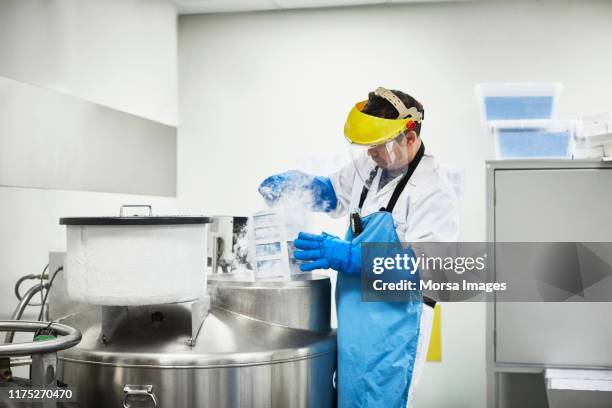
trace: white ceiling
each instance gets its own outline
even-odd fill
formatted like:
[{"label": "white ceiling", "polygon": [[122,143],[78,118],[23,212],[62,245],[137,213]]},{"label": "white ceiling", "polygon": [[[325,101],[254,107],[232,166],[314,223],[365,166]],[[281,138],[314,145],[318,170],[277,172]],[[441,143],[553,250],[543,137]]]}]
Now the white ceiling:
[{"label": "white ceiling", "polygon": [[316,8],[376,4],[418,3],[449,1],[471,1],[469,0],[172,0],[177,6],[179,14],[217,13],[224,12],[236,12],[266,10],[294,9],[299,8]]}]

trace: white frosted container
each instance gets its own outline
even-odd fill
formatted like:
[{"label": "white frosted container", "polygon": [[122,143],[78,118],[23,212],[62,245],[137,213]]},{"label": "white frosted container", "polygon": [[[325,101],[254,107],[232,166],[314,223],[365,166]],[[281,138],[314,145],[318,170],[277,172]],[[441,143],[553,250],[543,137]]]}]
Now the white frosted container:
[{"label": "white frosted container", "polygon": [[607,142],[612,134],[612,112],[608,112],[592,115],[585,115],[579,118],[577,136],[580,138],[584,138],[592,144],[597,145],[603,140]]},{"label": "white frosted container", "polygon": [[186,217],[138,216],[128,217],[64,218],[59,221],[67,228],[67,250],[65,270],[68,294],[71,298],[80,302],[103,305],[148,305],[189,301],[201,298],[206,292],[206,274],[205,267],[208,217]]}]

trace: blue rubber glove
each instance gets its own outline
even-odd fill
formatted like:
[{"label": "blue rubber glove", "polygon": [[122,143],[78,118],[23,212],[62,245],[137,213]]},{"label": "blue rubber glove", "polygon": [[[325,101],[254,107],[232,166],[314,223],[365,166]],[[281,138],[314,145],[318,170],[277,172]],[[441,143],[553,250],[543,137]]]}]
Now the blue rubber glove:
[{"label": "blue rubber glove", "polygon": [[354,245],[350,242],[329,234],[325,233],[318,235],[300,232],[294,243],[295,248],[294,257],[299,260],[310,261],[300,265],[300,269],[305,272],[317,269],[326,269],[330,268],[342,273],[353,274],[357,275],[361,273],[361,251],[359,245]]},{"label": "blue rubber glove", "polygon": [[312,176],[297,170],[291,170],[286,172],[274,175],[267,178],[261,183],[258,189],[259,192],[269,205],[276,204],[282,197],[308,190],[312,195],[312,210],[328,212],[333,211],[337,205],[337,198],[330,179],[322,176]]}]

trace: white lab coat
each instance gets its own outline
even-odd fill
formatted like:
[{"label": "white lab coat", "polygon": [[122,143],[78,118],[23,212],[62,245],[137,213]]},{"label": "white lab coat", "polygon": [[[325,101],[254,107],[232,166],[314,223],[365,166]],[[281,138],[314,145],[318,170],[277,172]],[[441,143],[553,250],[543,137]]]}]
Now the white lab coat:
[{"label": "white lab coat", "polygon": [[[392,213],[399,239],[403,242],[457,242],[459,234],[459,222],[457,196],[449,179],[440,169],[433,156],[425,154],[406,185],[395,206]],[[347,215],[357,208],[363,187],[363,180],[359,176],[353,163],[350,163],[339,171],[330,176],[338,201],[337,208],[329,214],[335,218]],[[378,192],[378,186],[381,170],[373,180],[361,212],[362,217],[378,211],[387,205],[395,188],[401,177],[396,178],[388,183]]]},{"label": "white lab coat", "polygon": [[[425,154],[406,185],[395,206],[392,213],[398,237],[402,242],[416,243],[421,242],[457,242],[459,235],[459,222],[457,194],[445,172],[440,169],[433,156]],[[346,216],[358,207],[364,181],[357,173],[354,163],[350,163],[339,171],[330,176],[338,201],[337,208],[330,215],[334,217]],[[424,304],[421,316],[420,331],[411,384],[406,407],[411,408],[414,403],[414,393],[424,367],[433,321],[433,309]],[[379,170],[371,186],[361,211],[362,217],[378,211],[383,207],[386,207],[401,176],[389,182],[378,192],[378,187],[381,171]],[[364,163],[367,158],[363,158],[359,163]],[[362,175],[368,171],[360,171]]]}]

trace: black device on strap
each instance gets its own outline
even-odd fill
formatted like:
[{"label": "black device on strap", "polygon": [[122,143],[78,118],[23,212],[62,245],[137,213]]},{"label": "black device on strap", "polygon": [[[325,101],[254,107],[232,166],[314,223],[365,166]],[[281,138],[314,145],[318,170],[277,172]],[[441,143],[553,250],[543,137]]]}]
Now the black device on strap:
[{"label": "black device on strap", "polygon": [[434,300],[426,296],[423,296],[423,303],[428,306],[434,309],[437,302]]},{"label": "black device on strap", "polygon": [[[386,207],[381,208],[380,211],[392,212],[397,202],[407,183],[412,175],[416,169],[421,160],[424,155],[425,147],[423,143],[422,143],[416,154],[413,160],[409,163],[408,168],[406,172],[395,188],[389,201]],[[364,184],[361,194],[358,208],[361,210],[367,196],[369,189]]]}]

